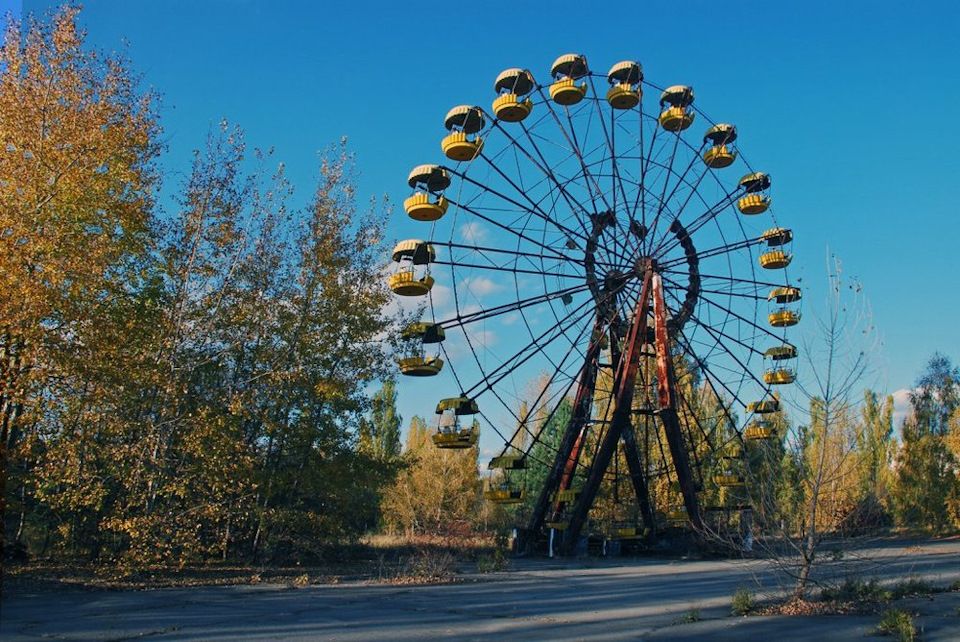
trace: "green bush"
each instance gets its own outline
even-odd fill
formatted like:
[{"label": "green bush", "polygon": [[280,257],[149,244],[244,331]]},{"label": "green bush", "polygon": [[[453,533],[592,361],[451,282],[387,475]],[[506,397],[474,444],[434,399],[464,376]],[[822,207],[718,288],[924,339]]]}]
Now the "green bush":
[{"label": "green bush", "polygon": [[733,595],[731,607],[734,615],[746,616],[754,608],[754,598],[753,593],[744,587],[739,587]]},{"label": "green bush", "polygon": [[509,565],[509,560],[501,549],[497,549],[491,554],[484,554],[479,557],[477,561],[477,571],[480,573],[491,573],[505,570]]},{"label": "green bush", "polygon": [[917,631],[912,615],[905,611],[893,609],[895,610],[889,610],[884,613],[876,630],[878,634],[894,636],[901,642],[912,642],[916,639]]}]

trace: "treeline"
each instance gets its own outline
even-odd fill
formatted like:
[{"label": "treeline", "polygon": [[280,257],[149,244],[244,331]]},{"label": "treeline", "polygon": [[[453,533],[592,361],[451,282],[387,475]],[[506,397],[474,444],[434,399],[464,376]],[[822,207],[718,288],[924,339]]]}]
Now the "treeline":
[{"label": "treeline", "polygon": [[[960,370],[948,357],[936,353],[928,362],[909,397],[910,409],[897,426],[893,397],[870,390],[846,391],[831,398],[811,397],[807,408],[763,416],[771,431],[766,439],[741,439],[708,383],[697,379],[695,369],[679,358],[676,366],[690,406],[682,411],[698,414],[690,422],[705,428],[700,440],[688,445],[699,464],[700,501],[704,507],[750,506],[747,524],[742,510],[710,511],[705,522],[711,540],[741,549],[748,530],[756,540],[797,545],[796,555],[814,555],[819,540],[859,536],[896,528],[914,532],[939,533],[960,529]],[[539,436],[535,444],[517,442],[507,453],[527,453],[525,470],[508,473],[501,471],[477,475],[477,450],[446,451],[433,448],[424,419],[412,417],[401,462],[406,466],[394,484],[385,490],[381,527],[406,533],[441,533],[460,523],[479,527],[523,525],[541,488],[571,410],[570,399],[563,399],[555,415],[521,406],[519,416],[528,417],[527,426]],[[590,514],[590,528],[600,534],[613,528],[642,522],[626,474],[628,466],[621,451],[614,469],[624,473],[604,480]],[[684,505],[675,481],[667,474],[655,476],[648,489],[660,529],[686,525],[685,517],[673,514]],[[656,443],[665,441],[660,425],[652,425],[648,434],[638,425],[638,443],[654,444],[643,452],[649,470],[668,470],[667,454]],[[497,508],[482,502],[482,489],[503,485],[527,492],[524,504]],[[717,484],[722,477],[743,478],[744,486]],[[592,453],[589,435],[584,457]],[[392,383],[384,388],[392,395]],[[803,552],[809,540],[813,548]]]},{"label": "treeline", "polygon": [[379,450],[357,447],[356,433],[369,406],[365,388],[386,373],[389,347],[376,338],[396,333],[384,311],[390,295],[380,276],[384,213],[357,210],[352,160],[342,145],[325,154],[309,206],[293,206],[293,189],[269,154],[247,151],[241,130],[223,123],[195,155],[174,206],[163,212],[158,204],[163,146],[156,95],[140,90],[125,60],[85,48],[75,7],[66,7],[45,22],[9,23],[0,55],[0,432],[6,550],[15,554],[73,556],[142,566],[234,557],[267,560],[321,553],[324,544],[353,539],[377,521],[381,488],[392,481],[397,444],[382,444]]}]

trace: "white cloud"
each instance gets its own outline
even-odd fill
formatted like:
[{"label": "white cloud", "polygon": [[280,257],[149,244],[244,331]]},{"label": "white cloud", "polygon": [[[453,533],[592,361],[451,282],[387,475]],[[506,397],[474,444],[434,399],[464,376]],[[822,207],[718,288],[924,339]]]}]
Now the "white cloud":
[{"label": "white cloud", "polygon": [[477,298],[492,294],[498,291],[501,287],[492,280],[486,277],[467,277],[461,283],[461,287],[465,288],[471,294]]},{"label": "white cloud", "polygon": [[490,348],[498,343],[498,338],[495,332],[488,330],[482,330],[478,331],[469,331],[469,337],[470,341],[474,348]]},{"label": "white cloud", "polygon": [[899,389],[892,394],[894,401],[894,411],[893,418],[895,430],[899,432],[900,428],[904,421],[912,416],[912,408],[909,397],[914,391],[910,389]]},{"label": "white cloud", "polygon": [[466,223],[459,228],[460,236],[462,240],[468,243],[480,243],[488,238],[488,231],[481,223],[474,221]]},{"label": "white cloud", "polygon": [[453,294],[451,288],[436,281],[429,294],[429,301],[432,306],[437,319],[442,319],[453,316],[454,307],[453,302]]}]

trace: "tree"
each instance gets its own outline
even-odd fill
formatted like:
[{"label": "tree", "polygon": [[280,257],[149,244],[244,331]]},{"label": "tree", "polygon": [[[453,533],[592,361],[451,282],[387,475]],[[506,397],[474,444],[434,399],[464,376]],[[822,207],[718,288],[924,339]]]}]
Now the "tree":
[{"label": "tree", "polygon": [[[787,480],[792,479],[792,492],[765,493],[766,501],[786,501],[786,505],[765,507],[769,514],[780,515],[780,521],[773,525],[777,539],[786,545],[786,552],[769,547],[772,562],[793,580],[793,597],[801,600],[807,591],[813,568],[818,563],[821,544],[826,536],[837,534],[858,507],[861,472],[858,445],[865,442],[862,422],[858,422],[854,394],[869,371],[871,356],[877,347],[877,340],[859,283],[848,283],[843,279],[840,262],[832,256],[828,265],[828,295],[824,309],[804,315],[814,324],[801,342],[803,362],[797,388],[805,403],[809,421],[788,438],[782,470]],[[762,485],[764,480],[755,478],[752,485]]]},{"label": "tree", "polygon": [[[122,321],[116,309],[125,305],[131,284],[135,284],[152,243],[151,220],[157,177],[155,161],[160,151],[155,96],[137,89],[137,81],[122,58],[87,49],[77,22],[78,8],[67,5],[44,21],[28,17],[25,25],[10,20],[0,52],[0,208],[0,308],[4,313],[0,326],[0,515],[6,528],[6,481],[8,457],[13,459],[21,472],[31,468],[41,424],[61,416],[69,427],[88,407],[74,397],[70,404],[63,395],[85,391],[72,385],[82,373],[75,369],[106,332],[104,325]],[[26,496],[25,474],[15,481],[19,495]]]},{"label": "tree", "polygon": [[[396,483],[385,495],[383,511],[389,528],[410,533],[444,533],[454,523],[476,524],[482,503],[481,486],[477,470],[478,446],[465,449],[440,449],[434,445],[425,420],[415,415],[411,420],[404,453],[408,465],[398,476]],[[479,429],[478,423],[474,421],[473,429]]]},{"label": "tree", "polygon": [[956,505],[959,489],[956,471],[957,459],[949,447],[951,431],[950,421],[960,407],[960,371],[945,355],[934,353],[909,396],[913,413],[904,423],[902,429],[903,442],[897,458],[897,485],[895,499],[899,524],[907,526],[939,530],[952,523],[958,523],[956,514],[951,514],[950,505]]},{"label": "tree", "polygon": [[371,409],[369,417],[362,420],[359,437],[359,446],[361,451],[369,454],[378,460],[389,461],[396,459],[400,454],[400,427],[402,420],[396,409],[397,394],[395,380],[387,379],[380,390],[373,397],[371,401]]},{"label": "tree", "polygon": [[[859,442],[857,448],[861,462],[862,493],[866,507],[873,511],[886,513],[890,509],[892,488],[893,432],[893,419],[894,401],[892,395],[887,395],[881,404],[880,395],[870,390],[865,390],[861,412],[862,430],[858,431]],[[875,518],[883,518],[877,514]]]}]

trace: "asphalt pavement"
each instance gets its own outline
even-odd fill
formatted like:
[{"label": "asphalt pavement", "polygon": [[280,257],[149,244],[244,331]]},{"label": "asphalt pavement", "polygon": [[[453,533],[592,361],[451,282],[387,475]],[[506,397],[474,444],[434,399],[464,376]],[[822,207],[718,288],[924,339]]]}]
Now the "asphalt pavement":
[{"label": "asphalt pavement", "polygon": [[[431,638],[553,640],[735,640],[756,639],[799,640],[844,640],[873,637],[879,615],[780,616],[731,616],[731,597],[740,586],[767,596],[785,589],[790,581],[764,560],[609,559],[515,560],[506,572],[482,574],[463,572],[452,584],[400,585],[361,583],[304,586],[260,585],[199,587],[127,591],[74,590],[6,595],[0,606],[0,639],[6,642],[45,639],[70,640],[128,640],[148,637],[159,640],[423,640]],[[865,579],[875,576],[888,583],[916,577],[942,587],[960,579],[960,541],[885,543],[822,565],[820,578],[833,573],[836,579],[853,573]],[[890,605],[913,612],[926,640],[960,640],[960,592],[943,592]]]}]

